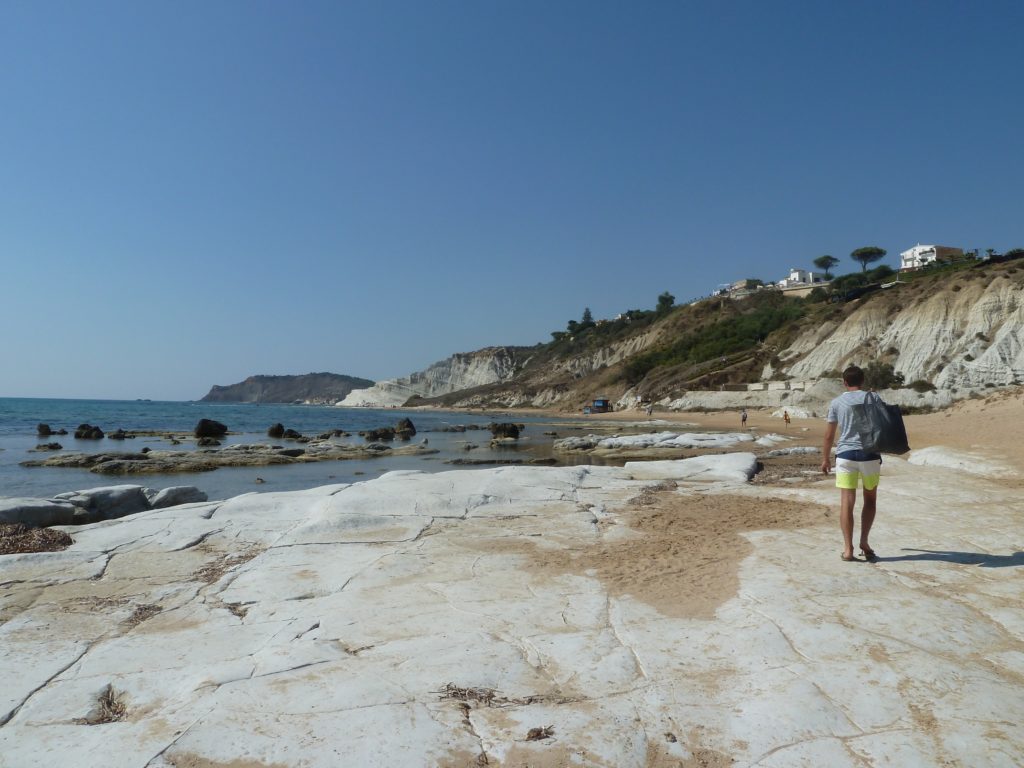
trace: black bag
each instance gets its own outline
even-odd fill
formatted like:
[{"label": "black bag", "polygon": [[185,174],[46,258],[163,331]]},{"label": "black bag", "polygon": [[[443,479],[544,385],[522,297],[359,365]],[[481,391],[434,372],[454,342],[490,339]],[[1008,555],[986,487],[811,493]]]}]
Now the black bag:
[{"label": "black bag", "polygon": [[854,431],[860,435],[863,451],[901,455],[910,451],[903,418],[899,406],[884,403],[875,392],[867,392],[863,403],[851,406],[854,420]]}]

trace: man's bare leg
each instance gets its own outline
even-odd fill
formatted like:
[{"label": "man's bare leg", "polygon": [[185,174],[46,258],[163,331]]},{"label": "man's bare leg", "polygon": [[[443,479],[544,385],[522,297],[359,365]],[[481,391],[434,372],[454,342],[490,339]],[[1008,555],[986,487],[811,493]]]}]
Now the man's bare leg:
[{"label": "man's bare leg", "polygon": [[[854,521],[853,516],[853,512],[856,501],[856,489],[840,489],[841,497],[840,524],[844,542],[843,557],[847,559],[853,557],[853,542],[852,544]],[[872,518],[875,513],[872,511]],[[872,504],[873,511],[875,506]]]},{"label": "man's bare leg", "polygon": [[863,505],[861,517],[861,524],[860,547],[866,554],[871,551],[869,543],[869,534],[875,518],[876,512],[877,488],[870,490],[864,489],[863,494]]}]

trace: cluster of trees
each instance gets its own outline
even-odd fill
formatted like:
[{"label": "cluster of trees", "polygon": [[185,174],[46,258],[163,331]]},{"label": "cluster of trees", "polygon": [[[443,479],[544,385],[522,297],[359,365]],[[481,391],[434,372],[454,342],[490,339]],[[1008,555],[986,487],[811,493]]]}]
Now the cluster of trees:
[{"label": "cluster of trees", "polygon": [[661,317],[669,313],[675,305],[675,298],[670,292],[666,291],[658,295],[655,311],[634,309],[628,310],[612,321],[602,321],[600,326],[595,322],[590,307],[585,307],[580,320],[569,320],[565,331],[556,331],[551,333],[552,337],[555,342],[561,341],[569,337],[574,338],[589,330],[598,328],[607,329],[606,333],[611,336],[621,331],[625,326],[634,324],[638,322],[648,322]]},{"label": "cluster of trees", "polygon": [[[861,264],[862,272],[867,272],[867,266],[881,259],[887,255],[887,250],[874,246],[866,246],[852,251],[849,257]],[[814,265],[825,272],[827,278],[831,279],[831,270],[840,263],[840,260],[833,256],[829,255],[824,255],[813,260]]]}]

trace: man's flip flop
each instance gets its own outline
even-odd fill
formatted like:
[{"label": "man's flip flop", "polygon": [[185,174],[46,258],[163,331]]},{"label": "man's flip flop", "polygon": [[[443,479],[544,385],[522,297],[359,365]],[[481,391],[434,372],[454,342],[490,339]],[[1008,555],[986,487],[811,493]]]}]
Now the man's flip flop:
[{"label": "man's flip flop", "polygon": [[848,556],[841,552],[841,559],[845,562],[855,562],[859,560],[853,555]]},{"label": "man's flip flop", "polygon": [[860,549],[861,553],[868,562],[877,562],[879,558],[876,554],[873,549]]}]

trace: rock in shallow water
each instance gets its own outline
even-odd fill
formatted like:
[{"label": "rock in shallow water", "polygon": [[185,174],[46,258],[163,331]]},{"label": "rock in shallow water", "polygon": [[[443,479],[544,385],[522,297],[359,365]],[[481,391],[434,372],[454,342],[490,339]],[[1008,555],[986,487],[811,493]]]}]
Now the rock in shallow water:
[{"label": "rock in shallow water", "polygon": [[214,438],[223,437],[228,431],[227,426],[217,421],[203,418],[199,421],[194,430],[194,437],[199,438],[207,437]]}]

